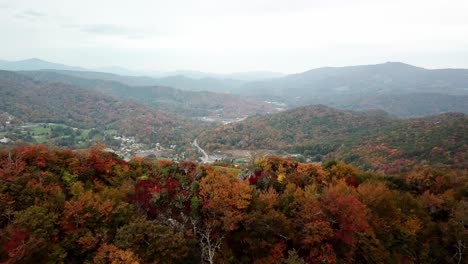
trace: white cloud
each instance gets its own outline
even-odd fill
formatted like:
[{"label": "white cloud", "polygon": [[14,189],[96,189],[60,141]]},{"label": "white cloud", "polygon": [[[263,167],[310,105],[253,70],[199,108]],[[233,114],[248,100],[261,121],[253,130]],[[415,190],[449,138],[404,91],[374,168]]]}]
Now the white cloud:
[{"label": "white cloud", "polygon": [[0,28],[3,37],[0,58],[11,59],[30,57],[40,57],[61,62],[92,67],[116,64],[131,68],[168,70],[180,68],[214,71],[237,71],[263,69],[290,72],[326,65],[342,65],[374,63],[397,59],[406,62],[429,67],[468,67],[468,1],[462,0],[398,0],[390,1],[368,0],[349,1],[341,0],[287,0],[283,1],[249,0],[230,1],[212,0],[178,0],[164,1],[146,0],[123,1],[107,0],[93,1],[89,0],[73,1],[52,0],[36,1],[17,0],[13,1],[0,1]]}]

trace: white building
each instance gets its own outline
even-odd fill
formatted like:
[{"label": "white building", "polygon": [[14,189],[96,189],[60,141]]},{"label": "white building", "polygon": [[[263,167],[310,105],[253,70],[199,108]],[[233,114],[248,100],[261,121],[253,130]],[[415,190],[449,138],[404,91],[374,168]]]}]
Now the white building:
[{"label": "white building", "polygon": [[6,144],[10,142],[11,140],[9,138],[3,137],[4,138],[0,139],[0,143]]}]

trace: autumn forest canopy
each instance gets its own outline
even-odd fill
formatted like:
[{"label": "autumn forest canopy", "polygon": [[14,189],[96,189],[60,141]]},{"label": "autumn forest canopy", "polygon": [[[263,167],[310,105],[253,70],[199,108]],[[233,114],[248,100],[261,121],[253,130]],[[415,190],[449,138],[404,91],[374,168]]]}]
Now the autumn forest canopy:
[{"label": "autumn forest canopy", "polygon": [[344,162],[330,161],[323,164],[298,162],[292,159],[275,156],[257,156],[242,168],[223,163],[207,165],[188,161],[176,162],[146,158],[134,158],[128,162],[98,146],[84,150],[57,149],[40,145],[18,147],[0,152],[0,261],[8,263],[29,263],[39,261],[45,263],[325,263],[460,263],[468,236],[466,228],[468,212],[468,184],[466,170],[448,169],[435,169],[425,166],[394,176],[366,172]]}]

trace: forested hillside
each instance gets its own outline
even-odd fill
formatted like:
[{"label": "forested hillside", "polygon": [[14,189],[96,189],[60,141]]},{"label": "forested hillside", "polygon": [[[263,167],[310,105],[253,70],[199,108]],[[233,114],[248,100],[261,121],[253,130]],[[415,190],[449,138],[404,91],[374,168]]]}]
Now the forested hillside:
[{"label": "forested hillside", "polygon": [[336,108],[354,110],[359,110],[380,109],[397,116],[407,118],[420,117],[442,113],[456,112],[468,114],[468,95],[453,95],[434,93],[411,93],[407,94],[387,94],[372,96],[367,96],[347,97],[328,101],[328,105]]},{"label": "forested hillside", "polygon": [[398,176],[386,177],[364,172],[346,164],[333,162],[322,165],[303,163],[277,157],[259,157],[243,169],[182,162],[177,163],[137,158],[127,162],[99,148],[77,151],[48,149],[43,146],[32,146],[0,151],[0,261],[6,263],[171,263],[463,263],[467,238],[468,192],[466,171],[440,170],[423,167]]},{"label": "forested hillside", "polygon": [[274,150],[282,150],[293,154],[299,153],[318,161],[322,161],[332,157],[339,157],[353,164],[380,171],[394,172],[427,162],[434,166],[443,166],[467,168],[468,138],[468,117],[463,114],[449,114],[417,119],[397,119],[381,111],[373,111],[363,112],[339,110],[321,105],[299,108],[276,114],[260,117],[251,118],[239,123],[231,124],[206,132],[200,137],[200,143],[210,150],[223,149]]},{"label": "forested hillside", "polygon": [[[201,117],[206,116],[216,120],[240,118],[253,115],[279,112],[273,105],[260,100],[245,98],[231,94],[202,91],[186,91],[164,86],[134,86],[126,85],[125,76],[109,75],[112,77],[116,77],[111,80],[106,79],[107,75],[103,73],[95,76],[88,72],[74,72],[71,74],[65,71],[54,72],[50,71],[25,71],[20,73],[36,80],[48,82],[56,82],[70,84],[86,89],[117,97],[121,99],[130,100],[147,105],[161,111],[180,114],[189,117]],[[130,78],[139,78],[137,77],[127,77]],[[171,84],[162,82],[162,84]]]},{"label": "forested hillside", "polygon": [[134,103],[121,100],[92,91],[82,89],[70,84],[37,81],[20,74],[0,70],[0,111],[9,113],[20,121],[33,122],[39,122],[62,123],[73,127],[84,128],[115,129],[129,136],[134,136],[143,142],[156,142],[179,143],[192,140],[191,132],[195,131],[198,124],[188,119],[162,112]]}]

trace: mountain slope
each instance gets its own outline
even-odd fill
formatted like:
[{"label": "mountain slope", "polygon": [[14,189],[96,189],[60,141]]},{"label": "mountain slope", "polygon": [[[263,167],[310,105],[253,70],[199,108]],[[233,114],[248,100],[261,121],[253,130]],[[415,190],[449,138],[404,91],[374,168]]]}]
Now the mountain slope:
[{"label": "mountain slope", "polygon": [[227,78],[245,81],[255,81],[264,79],[270,79],[283,77],[286,75],[285,74],[277,72],[267,71],[253,71],[251,72],[238,72],[225,75]]},{"label": "mountain slope", "polygon": [[[468,114],[468,103],[463,107],[461,103],[456,103],[462,107],[452,108],[453,96],[449,101],[447,95],[458,96],[468,96],[468,70],[460,69],[448,69],[430,70],[396,62],[387,62],[382,64],[342,67],[331,67],[321,68],[270,80],[264,81],[251,82],[244,85],[237,91],[242,94],[252,95],[258,98],[281,101],[291,106],[298,106],[321,103],[327,105],[359,110],[369,108],[362,105],[362,102],[368,101],[376,109],[381,109],[402,117],[409,117],[421,115],[429,115],[443,113],[445,109],[449,111],[460,111]],[[396,95],[401,96],[411,94],[412,98],[418,101],[428,100],[427,94],[433,94],[426,104],[419,103],[420,108],[416,113],[410,110],[406,111],[400,111],[386,107],[388,103],[380,98]],[[411,107],[411,100],[404,105],[400,103],[403,109]],[[463,104],[468,99],[464,97]]]},{"label": "mountain slope", "polygon": [[[160,86],[130,86],[114,81],[91,79],[83,78],[62,74],[64,72],[38,71],[20,72],[36,80],[52,82],[57,82],[70,84],[120,98],[133,100],[155,108],[162,111],[181,114],[190,117],[201,117],[206,116],[215,119],[231,119],[260,114],[272,113],[278,111],[274,106],[268,103],[257,100],[245,98],[234,95],[222,93],[207,92],[185,91],[168,87]],[[82,72],[82,74],[93,74],[86,72]]]},{"label": "mountain slope", "polygon": [[[278,74],[266,72],[230,74],[207,74],[199,72],[185,71],[168,72],[166,77],[125,76],[102,72],[98,72],[63,70],[51,70],[60,74],[93,80],[101,80],[118,82],[130,86],[167,86],[188,91],[207,91],[227,93],[256,98],[260,102],[266,101],[283,102],[289,107],[294,107],[313,104],[322,104],[343,109],[357,110],[380,109],[388,112],[393,115],[406,118],[424,116],[452,112],[459,112],[468,113],[468,70],[460,69],[448,69],[430,70],[396,62],[388,62],[383,64],[340,67],[324,67],[282,77]],[[249,78],[262,78],[262,73],[264,78],[271,77],[280,77],[247,82]],[[246,105],[255,105],[252,99],[240,109]],[[206,115],[199,112],[199,106],[192,112]],[[181,109],[185,107],[176,104],[175,109]]]},{"label": "mountain slope", "polygon": [[362,112],[342,111],[321,105],[316,105],[298,108],[284,112],[256,118],[251,118],[239,123],[225,126],[207,134],[206,137],[202,138],[202,143],[211,143],[206,146],[210,149],[216,146],[215,143],[239,148],[256,149],[286,149],[303,144],[307,144],[315,141],[326,142],[334,142],[338,145],[351,136],[356,136],[358,132],[364,136],[377,129],[381,126],[386,126],[395,120],[383,112]]},{"label": "mountain slope", "polygon": [[219,78],[207,77],[196,79],[184,76],[185,75],[177,75],[175,76],[170,76],[157,79],[157,84],[161,85],[173,87],[184,90],[197,91],[202,91],[225,92],[230,92],[238,88],[243,82],[237,80],[231,79],[223,79]]},{"label": "mountain slope", "polygon": [[468,95],[454,95],[431,93],[409,93],[407,94],[385,94],[355,98],[357,97],[346,97],[339,99],[331,99],[328,101],[328,105],[342,109],[355,110],[381,109],[393,115],[401,117],[422,117],[441,113],[458,112],[468,114]]},{"label": "mountain slope", "polygon": [[92,80],[101,80],[119,82],[131,86],[142,86],[157,85],[157,79],[149,77],[143,76],[131,76],[119,75],[111,73],[104,72],[84,71],[55,70],[46,70],[43,72],[55,72],[62,75],[66,75],[85,79]]},{"label": "mountain slope", "polygon": [[85,70],[84,68],[65,65],[64,64],[54,63],[42,60],[35,58],[31,58],[33,59],[29,59],[17,61],[0,61],[0,70],[17,71],[39,70],[50,69],[57,70],[61,70],[80,71]]},{"label": "mountain slope", "polygon": [[111,73],[86,71],[63,71],[53,70],[56,72],[65,75],[94,80],[99,80],[116,81],[131,86],[168,86],[183,90],[194,91],[230,92],[231,92],[238,88],[243,82],[238,80],[230,79],[208,77],[198,78],[187,77],[184,75],[174,75],[156,78],[144,76],[131,76],[119,75]]},{"label": "mountain slope", "polygon": [[224,149],[276,150],[302,154],[316,160],[321,160],[332,157],[337,157],[360,166],[384,171],[393,170],[397,164],[405,164],[407,168],[424,163],[425,160],[434,164],[440,163],[445,166],[468,167],[467,159],[468,147],[468,116],[461,114],[447,114],[424,118],[403,120],[395,118],[381,111],[360,112],[339,110],[324,106],[307,106],[280,113],[254,118],[250,118],[242,122],[227,125],[205,133],[199,138],[199,142],[209,150]]},{"label": "mountain slope", "polygon": [[468,70],[454,69],[429,70],[401,63],[392,62],[382,64],[342,67],[329,67],[316,69],[267,81],[250,83],[246,85],[245,90],[252,88],[257,87],[253,92],[257,93],[266,91],[275,93],[279,95],[301,96],[304,97],[308,96],[356,94],[360,94],[369,92],[378,93],[399,93],[422,92],[431,92],[449,94],[468,94]]},{"label": "mountain slope", "polygon": [[188,133],[196,131],[194,122],[176,116],[163,113],[135,103],[124,101],[92,91],[82,89],[69,84],[38,81],[17,73],[0,71],[0,111],[9,113],[21,121],[62,123],[74,127],[84,128],[115,129],[128,136],[136,136],[141,142],[160,142],[169,143],[182,142],[186,139],[190,140],[193,136]]}]

